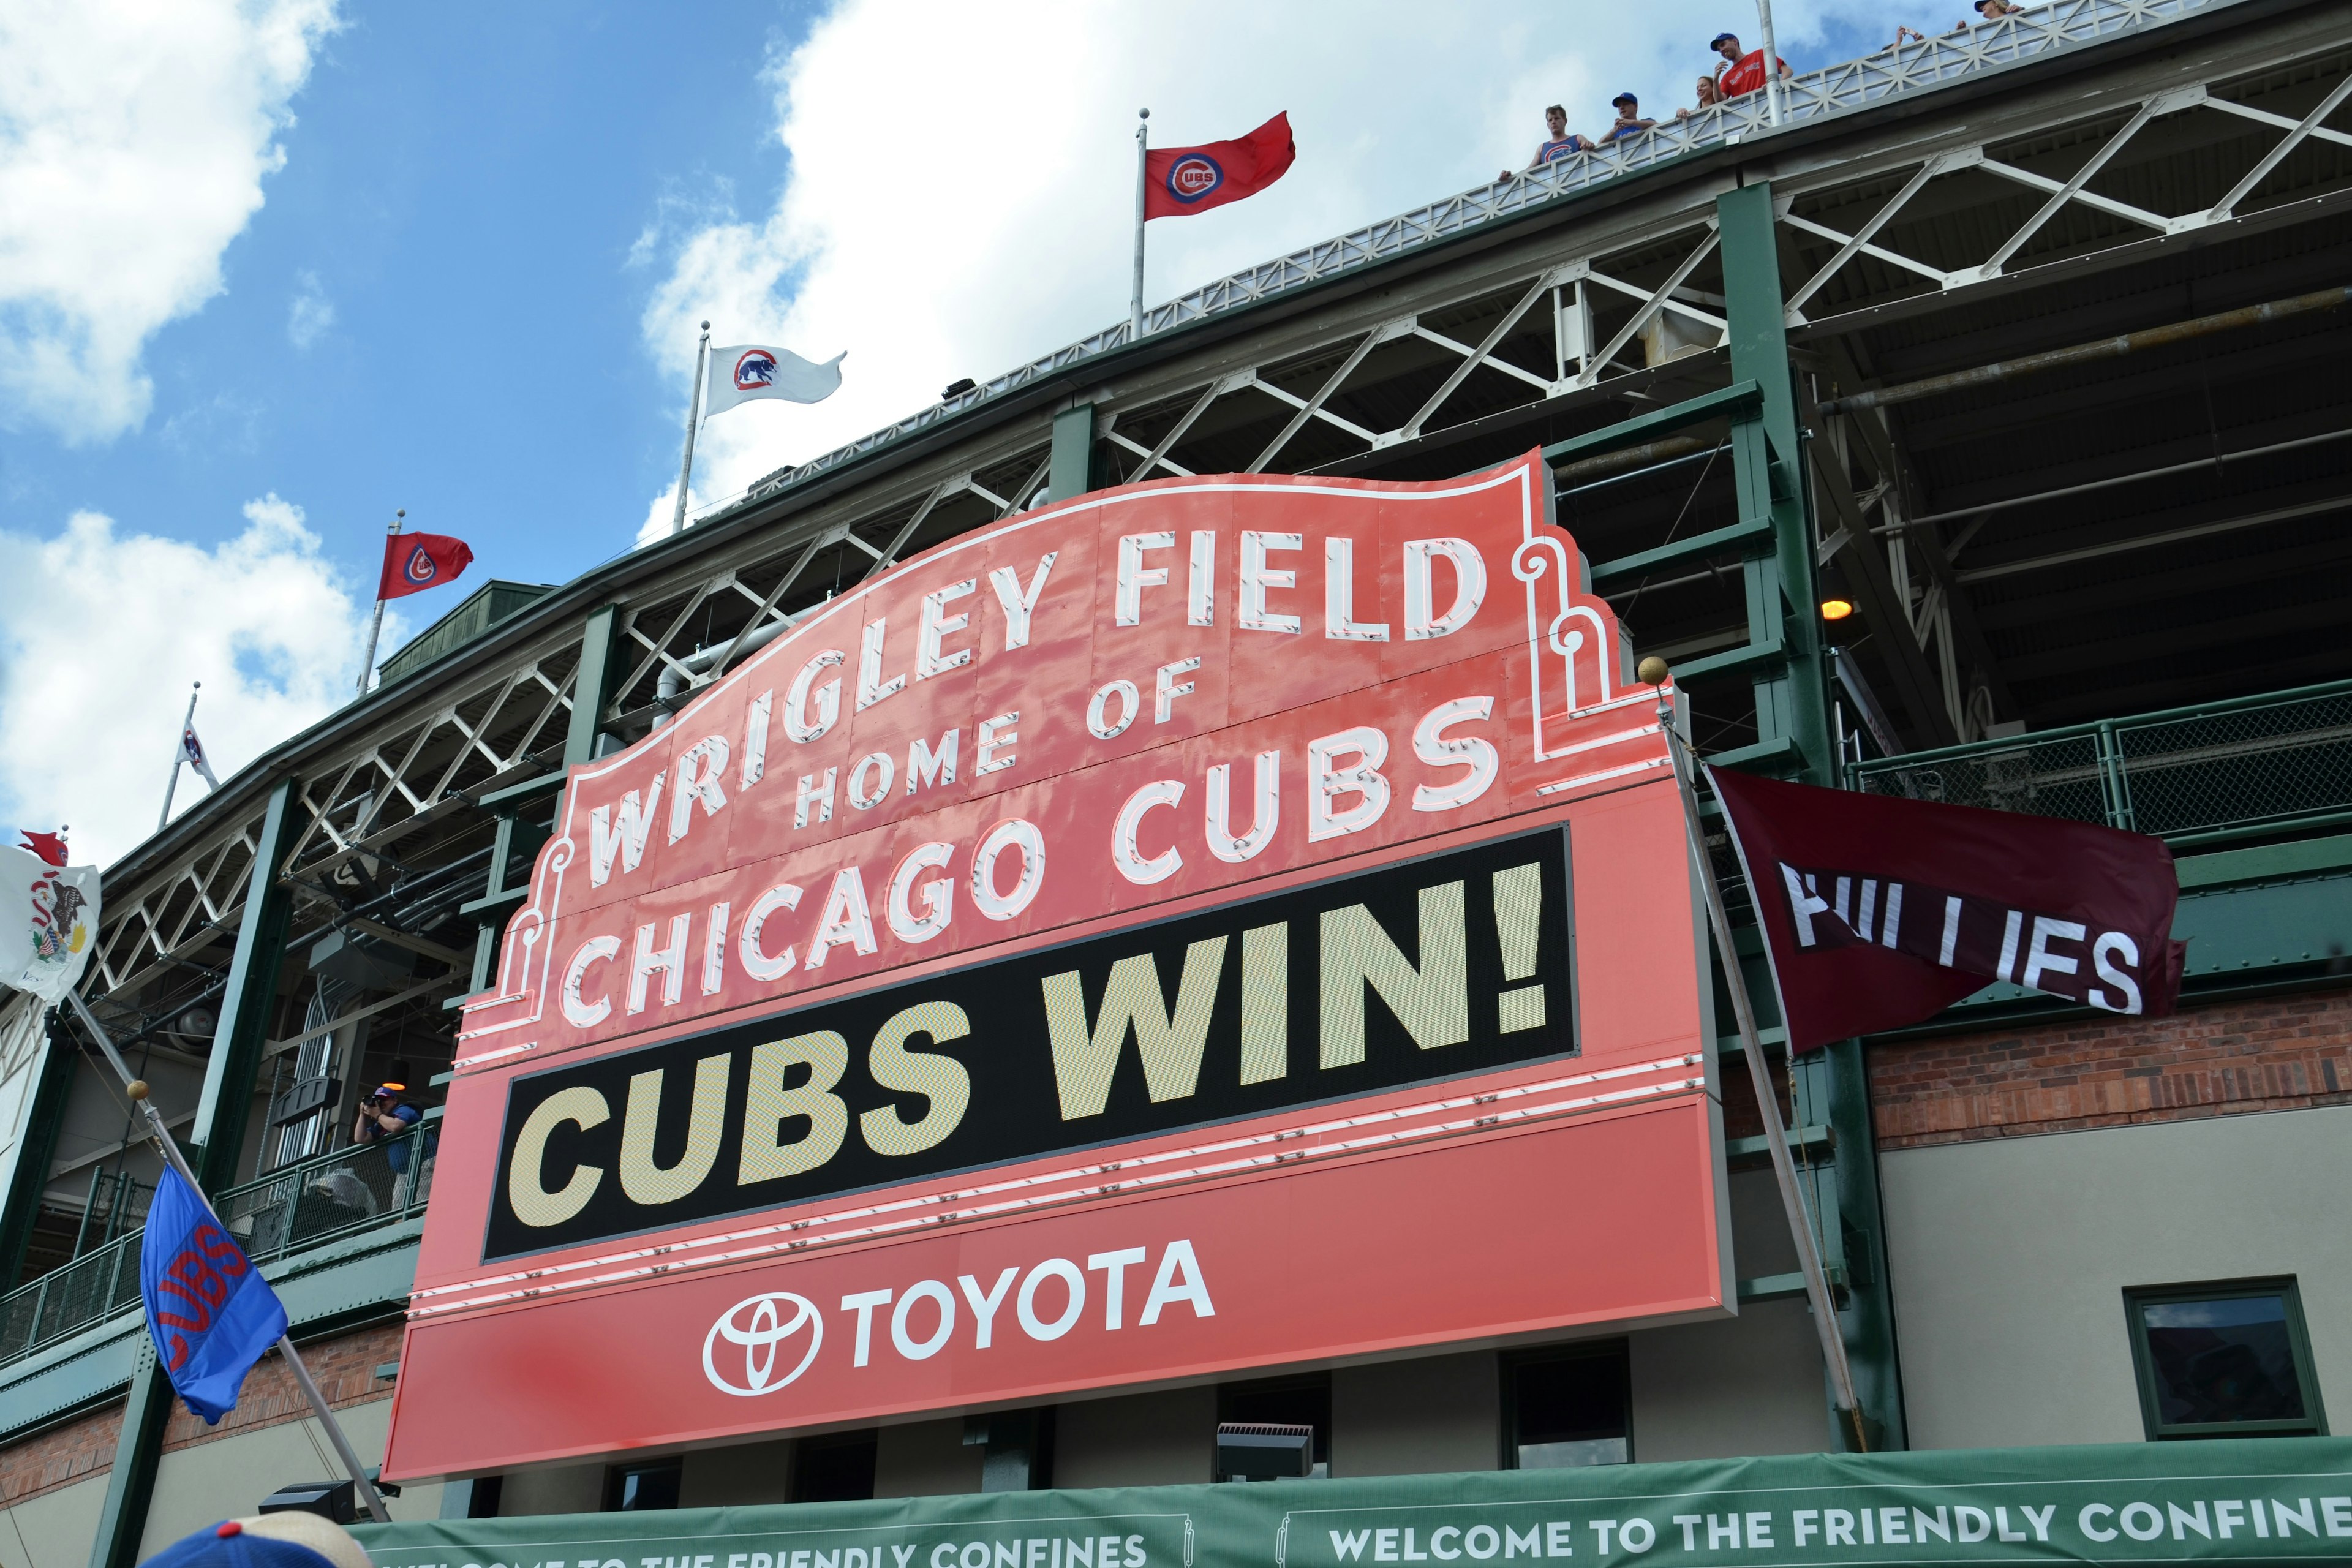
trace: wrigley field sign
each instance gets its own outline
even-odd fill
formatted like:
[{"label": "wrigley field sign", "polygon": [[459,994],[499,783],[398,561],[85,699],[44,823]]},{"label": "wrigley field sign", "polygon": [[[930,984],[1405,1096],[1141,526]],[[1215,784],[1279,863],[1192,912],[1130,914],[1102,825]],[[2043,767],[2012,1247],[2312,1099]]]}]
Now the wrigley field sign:
[{"label": "wrigley field sign", "polygon": [[2344,1562],[2352,1552],[2352,1440],[2288,1438],[1855,1456],[1820,1455],[1536,1471],[944,1497],[868,1502],[442,1521],[354,1529],[379,1568],[1328,1568],[1362,1563],[1494,1564],[1559,1560],[1654,1568],[1947,1563]]}]

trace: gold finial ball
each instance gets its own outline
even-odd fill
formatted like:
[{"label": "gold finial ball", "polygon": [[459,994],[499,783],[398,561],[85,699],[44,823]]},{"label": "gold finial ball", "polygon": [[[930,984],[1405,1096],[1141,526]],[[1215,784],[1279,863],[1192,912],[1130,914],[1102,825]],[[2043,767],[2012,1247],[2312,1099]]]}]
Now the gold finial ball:
[{"label": "gold finial ball", "polygon": [[1667,661],[1654,655],[1642,659],[1637,668],[1637,677],[1643,684],[1662,685],[1668,678],[1670,672]]},{"label": "gold finial ball", "polygon": [[127,1086],[126,1092],[133,1102],[143,1101],[149,1097],[150,1088],[146,1081],[142,1079],[134,1079]]}]

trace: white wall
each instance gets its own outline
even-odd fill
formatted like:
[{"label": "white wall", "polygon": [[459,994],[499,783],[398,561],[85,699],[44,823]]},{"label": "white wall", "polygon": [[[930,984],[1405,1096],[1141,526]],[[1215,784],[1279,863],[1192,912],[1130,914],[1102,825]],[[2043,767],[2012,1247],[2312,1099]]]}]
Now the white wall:
[{"label": "white wall", "polygon": [[[1735,1321],[1696,1323],[1637,1333],[1631,1337],[1633,1450],[1636,1463],[1748,1455],[1822,1451],[1828,1444],[1828,1421],[1821,1353],[1806,1302],[1796,1299],[1750,1305]],[[1799,1265],[1775,1179],[1769,1171],[1748,1171],[1728,1178],[1737,1274],[1748,1278],[1793,1272]]]},{"label": "white wall", "polygon": [[1912,1445],[1918,1448],[2130,1441],[2144,1438],[2122,1296],[2126,1288],[2276,1275],[2297,1276],[2324,1398],[2340,1431],[2352,1415],[2352,1227],[2344,1217],[2344,1182],[2352,1166],[2352,1108],[2322,1108],[1997,1140],[1891,1152],[1882,1158],[1885,1211]]},{"label": "white wall", "polygon": [[21,1561],[27,1568],[87,1568],[104,1502],[109,1475],[100,1473],[0,1510],[6,1522],[0,1526],[0,1561],[13,1567]]},{"label": "white wall", "polygon": [[1343,1478],[1494,1469],[1499,1460],[1501,1408],[1498,1358],[1491,1352],[1427,1357],[1337,1369],[1331,1373],[1332,1426],[1330,1436],[1331,1474]]},{"label": "white wall", "polygon": [[[227,1517],[253,1515],[262,1499],[281,1486],[306,1481],[340,1479],[344,1473],[329,1438],[314,1418],[307,1417],[163,1454],[140,1551],[142,1560],[192,1531]],[[382,1454],[385,1447],[392,1400],[383,1399],[336,1412],[355,1450],[364,1457]],[[436,1482],[405,1488],[401,1498],[388,1500],[388,1510],[395,1521],[435,1519],[439,1515],[441,1486]],[[87,1563],[89,1536],[86,1534],[80,1561]]]}]

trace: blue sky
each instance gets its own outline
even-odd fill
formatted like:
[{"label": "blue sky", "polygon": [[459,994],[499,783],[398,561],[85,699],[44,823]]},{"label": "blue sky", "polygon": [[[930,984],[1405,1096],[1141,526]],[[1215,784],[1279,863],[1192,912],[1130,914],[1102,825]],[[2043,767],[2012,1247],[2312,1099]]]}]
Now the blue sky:
[{"label": "blue sky", "polygon": [[245,501],[269,491],[298,499],[331,557],[360,575],[395,506],[407,508],[412,526],[460,533],[476,543],[482,573],[557,582],[629,543],[646,492],[676,468],[679,433],[665,382],[639,342],[645,264],[630,267],[632,247],[667,203],[705,205],[734,190],[770,191],[785,164],[758,69],[768,47],[805,31],[806,9],[725,2],[696,6],[690,26],[667,7],[404,5],[354,10],[320,49],[262,210],[224,255],[226,291],[153,335],[144,359],[156,390],[143,429],[76,446],[29,431],[0,447],[0,520],[16,531],[43,531],[82,507],[207,542],[238,531]]},{"label": "blue sky", "polygon": [[[389,650],[490,576],[559,583],[628,548],[670,511],[697,321],[713,318],[717,341],[781,343],[820,361],[848,350],[843,391],[822,405],[751,405],[706,426],[692,499],[698,508],[921,406],[958,375],[986,376],[1116,321],[1125,310],[1134,108],[1150,103],[1159,145],[1234,136],[1287,109],[1301,150],[1294,171],[1265,196],[1152,230],[1151,299],[1480,182],[1526,161],[1554,99],[1591,132],[1629,86],[1656,112],[1684,103],[1717,27],[1752,28],[1750,0],[1507,0],[1465,12],[1397,0],[1267,7],[1250,0],[1164,0],[1150,12],[1076,0],[835,0],[809,4],[392,5],[362,0],[84,0],[0,18],[0,824],[76,826],[77,859],[111,860],[151,829],[188,682],[205,682],[197,724],[225,776],[351,696],[386,520],[466,538],[478,557],[465,584],[399,602],[386,624]],[[1897,19],[1949,26],[1959,0],[1779,0],[1782,51],[1801,70],[1885,46]],[[1169,39],[1216,39],[1213,58]]]}]

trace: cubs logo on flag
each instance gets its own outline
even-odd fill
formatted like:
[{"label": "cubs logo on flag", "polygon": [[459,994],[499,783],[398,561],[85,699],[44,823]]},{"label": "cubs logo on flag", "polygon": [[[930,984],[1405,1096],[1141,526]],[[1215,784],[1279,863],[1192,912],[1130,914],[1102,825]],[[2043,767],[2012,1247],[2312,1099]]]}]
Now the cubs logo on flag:
[{"label": "cubs logo on flag", "polygon": [[1195,147],[1148,150],[1145,155],[1145,218],[1193,215],[1255,194],[1280,178],[1295,160],[1295,144],[1286,111],[1276,115],[1244,138]]},{"label": "cubs logo on flag", "polygon": [[806,404],[824,400],[840,386],[842,353],[820,365],[783,349],[758,344],[712,349],[705,396],[704,417],[756,399],[777,399]]},{"label": "cubs logo on flag", "polygon": [[773,353],[761,347],[744,350],[734,364],[734,385],[740,393],[751,393],[772,388],[776,383],[778,362]]},{"label": "cubs logo on flag", "polygon": [[173,1169],[166,1168],[160,1177],[147,1216],[139,1263],[148,1329],[166,1374],[189,1408],[211,1425],[234,1407],[250,1368],[287,1332],[289,1319],[276,1294],[212,1212]]},{"label": "cubs logo on flag", "polygon": [[454,537],[426,533],[403,533],[388,536],[377,598],[387,599],[419,592],[456,579],[474,559],[467,543]]}]

